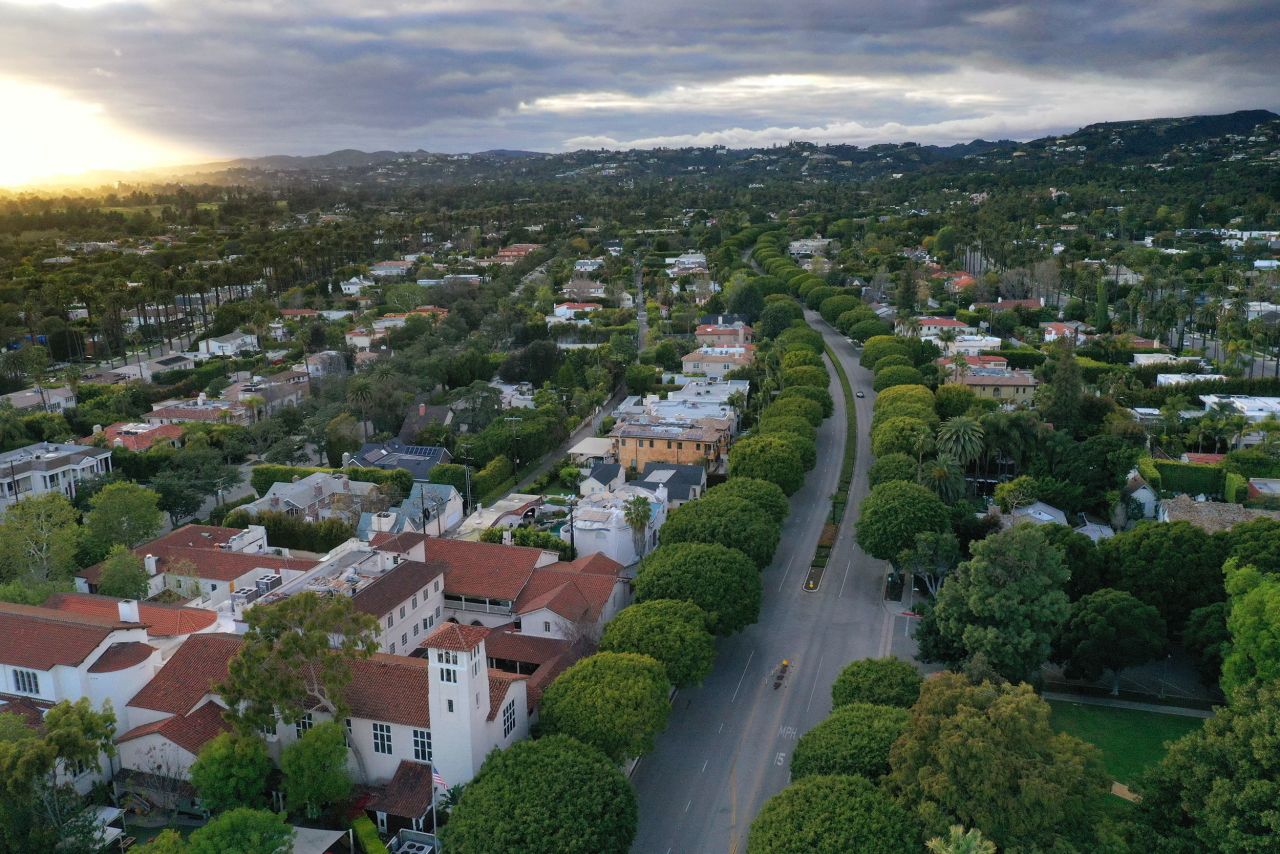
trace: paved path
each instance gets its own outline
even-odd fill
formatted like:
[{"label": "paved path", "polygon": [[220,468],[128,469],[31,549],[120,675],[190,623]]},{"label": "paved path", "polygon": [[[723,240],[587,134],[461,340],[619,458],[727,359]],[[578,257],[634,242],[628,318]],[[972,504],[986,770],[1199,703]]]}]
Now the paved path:
[{"label": "paved path", "polygon": [[[847,341],[809,313],[810,322],[821,329],[848,373],[852,386],[868,393],[866,399],[856,399],[859,449],[846,519],[820,588],[810,593],[801,588],[837,483],[846,433],[845,402],[834,370],[830,390],[836,403],[833,416],[818,429],[819,465],[793,497],[775,561],[763,572],[764,600],[759,623],[718,643],[717,664],[702,686],[680,692],[675,698],[667,731],[659,737],[656,750],[641,761],[633,777],[639,800],[639,826],[633,852],[743,852],[750,823],[765,801],[788,784],[790,758],[798,737],[830,714],[830,687],[840,669],[851,660],[888,654],[911,655],[911,642],[900,634],[907,622],[897,617],[902,605],[887,607],[882,597],[886,565],[863,554],[852,541],[852,522],[866,493],[871,395],[870,373],[858,367]],[[774,689],[773,675],[784,658],[791,664],[782,686]]]},{"label": "paved path", "polygon": [[1207,719],[1213,716],[1213,712],[1201,709],[1130,701],[1113,698],[1053,692],[1042,692],[1043,699],[1048,700],[1114,708]]},{"label": "paved path", "polygon": [[594,436],[604,418],[609,416],[626,396],[625,387],[618,389],[613,395],[588,422],[582,425],[569,436],[562,445],[545,455],[539,465],[523,477],[510,492],[520,493],[567,455],[569,449],[585,438]]}]

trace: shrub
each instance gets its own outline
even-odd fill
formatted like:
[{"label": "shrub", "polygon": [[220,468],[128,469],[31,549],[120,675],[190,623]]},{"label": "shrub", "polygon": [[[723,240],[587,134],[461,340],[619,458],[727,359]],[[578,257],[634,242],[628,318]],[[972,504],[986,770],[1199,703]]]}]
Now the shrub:
[{"label": "shrub", "polygon": [[[815,428],[821,424],[824,419],[823,407],[820,402],[804,398],[793,397],[786,399],[776,400],[763,409],[759,417],[763,420],[775,416],[797,416],[805,419]],[[800,388],[813,388],[810,386],[803,386]]]},{"label": "shrub", "polygon": [[355,836],[364,854],[387,854],[388,850],[381,840],[374,824],[368,816],[362,814],[352,822],[352,828]]},{"label": "shrub", "polygon": [[829,378],[825,369],[811,366],[804,366],[788,369],[782,371],[782,381],[784,387],[801,386],[810,386],[826,389],[829,383]]},{"label": "shrub", "polygon": [[799,435],[811,442],[816,441],[816,430],[808,420],[798,416],[780,415],[760,419],[758,426],[758,432],[762,434],[785,433]]},{"label": "shrub", "polygon": [[886,368],[877,372],[873,382],[873,389],[878,392],[899,385],[917,385],[923,383],[923,377],[919,371],[913,367],[899,365]]},{"label": "shrub", "polygon": [[878,373],[886,368],[898,366],[909,367],[914,367],[911,359],[904,355],[896,354],[886,356],[876,362],[872,369],[874,373]]},{"label": "shrub", "polygon": [[824,388],[809,386],[795,386],[782,390],[774,400],[775,404],[782,401],[800,398],[811,400],[820,404],[824,418],[829,416],[833,413],[834,403],[829,391]]},{"label": "shrub", "polygon": [[920,673],[909,662],[893,657],[876,659],[864,659],[855,661],[846,666],[837,677],[832,687],[833,707],[838,708],[854,703],[893,706],[907,709],[914,705],[919,695],[923,679]]}]

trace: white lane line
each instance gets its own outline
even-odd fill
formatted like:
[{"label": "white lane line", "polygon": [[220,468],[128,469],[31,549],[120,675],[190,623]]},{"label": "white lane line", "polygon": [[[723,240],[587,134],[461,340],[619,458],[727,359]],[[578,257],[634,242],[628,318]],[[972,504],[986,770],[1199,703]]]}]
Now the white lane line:
[{"label": "white lane line", "polygon": [[730,701],[732,704],[736,699],[736,697],[754,655],[754,650],[752,650],[742,673]]},{"label": "white lane line", "polygon": [[789,560],[778,588],[779,593],[782,589],[792,564],[794,560],[794,554],[790,561]]},{"label": "white lane line", "polygon": [[707,767],[709,762],[709,758],[708,760],[704,760],[704,765],[703,765],[700,773],[705,773]]},{"label": "white lane line", "polygon": [[846,564],[846,569],[842,578],[842,582],[839,589],[837,598],[841,598],[845,587],[851,565],[851,560]]},{"label": "white lane line", "polygon": [[692,801],[690,799],[687,804],[684,813],[688,813],[691,806]]},{"label": "white lane line", "polygon": [[819,658],[815,672],[813,685],[806,706],[806,713],[808,712],[815,694],[822,663],[825,652]]},{"label": "white lane line", "polygon": [[722,721],[718,729],[718,734],[722,732],[724,724]]}]

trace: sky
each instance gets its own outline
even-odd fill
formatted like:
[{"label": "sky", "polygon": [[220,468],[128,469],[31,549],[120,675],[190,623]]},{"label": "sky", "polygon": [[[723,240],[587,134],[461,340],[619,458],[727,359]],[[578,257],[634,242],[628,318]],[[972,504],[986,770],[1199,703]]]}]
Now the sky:
[{"label": "sky", "polygon": [[980,138],[1030,139],[1102,121],[1280,107],[1280,3],[1215,0],[1040,0],[1018,3],[971,0],[538,0],[308,0],[0,0],[0,111],[9,126],[0,133],[0,187],[86,169],[126,169],[272,154],[316,154],[346,148],[457,152],[501,148],[559,150],[724,144],[733,147],[767,145],[795,139],[863,145],[899,141],[946,144]]}]

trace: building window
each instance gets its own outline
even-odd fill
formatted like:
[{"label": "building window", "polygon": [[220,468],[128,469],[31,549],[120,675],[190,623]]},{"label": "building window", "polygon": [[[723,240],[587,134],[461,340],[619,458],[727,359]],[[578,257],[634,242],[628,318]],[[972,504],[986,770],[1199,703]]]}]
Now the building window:
[{"label": "building window", "polygon": [[375,722],[372,724],[373,732],[373,748],[375,753],[384,754],[392,754],[392,749],[391,728],[389,724]]},{"label": "building window", "polygon": [[312,715],[308,712],[301,716],[295,723],[296,738],[301,739],[305,733],[311,729],[313,725]]},{"label": "building window", "polygon": [[447,711],[451,714],[454,710],[454,701],[450,698],[447,702]]},{"label": "building window", "polygon": [[413,626],[412,633],[416,638],[419,634],[419,627],[416,622]]},{"label": "building window", "polygon": [[16,693],[29,694],[38,694],[40,690],[39,687],[39,676],[37,672],[26,670],[14,670],[14,685]]},{"label": "building window", "polygon": [[406,614],[406,607],[402,605],[399,611],[399,615],[401,619],[404,619]]},{"label": "building window", "polygon": [[391,643],[389,647],[389,653],[393,655],[396,654],[396,643]]},{"label": "building window", "polygon": [[549,621],[544,621],[544,632],[551,632],[551,625]]},{"label": "building window", "polygon": [[432,748],[430,732],[428,730],[416,729],[412,730],[413,751],[414,759],[420,762],[428,762],[432,761]]},{"label": "building window", "polygon": [[504,738],[509,736],[514,730],[516,725],[515,706],[514,701],[510,701],[503,710],[503,730]]},{"label": "building window", "polygon": [[457,675],[456,670],[446,667],[440,667],[440,675],[442,682],[456,684],[457,680]]},{"label": "building window", "polygon": [[[433,590],[438,593],[440,589],[440,581],[437,579],[434,584]],[[437,616],[439,611],[437,607]]]},{"label": "building window", "polygon": [[386,619],[386,627],[391,628],[393,624],[394,619],[393,615],[389,614]]},{"label": "building window", "polygon": [[417,594],[414,594],[411,600],[411,605],[414,610],[418,607],[418,598]]},{"label": "building window", "polygon": [[352,743],[352,722],[350,718],[346,718],[344,721],[344,742],[347,747],[350,748]]},{"label": "building window", "polygon": [[402,646],[408,646],[408,633],[402,633],[401,642]]},{"label": "building window", "polygon": [[449,651],[439,650],[437,653],[437,663],[457,665],[459,661],[458,653],[455,651]]},{"label": "building window", "polygon": [[434,617],[438,620],[441,616],[441,606],[438,605],[435,609]]}]

